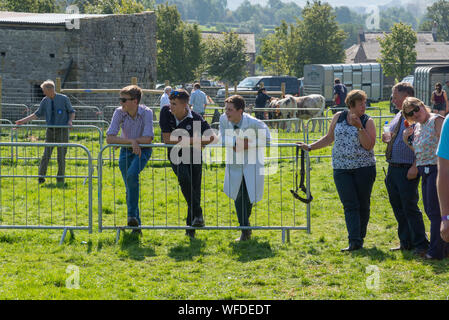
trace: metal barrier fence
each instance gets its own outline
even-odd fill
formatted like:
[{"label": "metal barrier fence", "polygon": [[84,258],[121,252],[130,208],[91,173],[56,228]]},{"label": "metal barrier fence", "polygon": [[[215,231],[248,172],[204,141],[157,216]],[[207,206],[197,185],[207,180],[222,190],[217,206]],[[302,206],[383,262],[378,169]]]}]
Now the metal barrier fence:
[{"label": "metal barrier fence", "polygon": [[[103,120],[103,112],[100,108],[96,106],[78,105],[72,105],[73,109],[75,110],[76,116],[76,120]],[[30,115],[31,114],[37,111],[39,107],[39,104],[35,104],[31,107],[30,111]]]},{"label": "metal barrier fence", "polygon": [[[28,124],[19,126],[10,124],[0,124],[0,133],[3,130],[9,130],[10,135],[6,140],[13,142],[44,142],[46,139],[46,130],[49,128],[69,128],[69,142],[74,142],[84,146],[94,155],[95,161],[99,151],[102,148],[104,139],[104,132],[98,127],[91,125],[74,125],[70,127],[66,126],[29,125]],[[8,137],[5,135],[0,135],[0,141],[4,141],[3,137]],[[16,151],[16,160],[20,159],[20,155]],[[34,159],[39,159],[39,155],[36,155]],[[32,158],[28,159],[32,161]]]},{"label": "metal barrier fence", "polygon": [[[87,230],[92,234],[92,158],[88,149],[84,146],[78,144],[62,143],[14,143],[0,142],[0,155],[1,160],[0,171],[0,229],[63,229],[63,234],[59,243],[64,241],[67,231],[80,230]],[[68,155],[66,166],[71,169],[65,172],[65,183],[59,184],[52,182],[59,177],[55,174],[54,161],[50,161],[45,177],[49,183],[39,183],[38,164],[35,160],[38,148],[59,147],[67,148]],[[13,148],[19,154],[11,160],[6,157],[1,157],[2,153],[9,153]],[[86,154],[85,161],[78,157],[80,150]]]},{"label": "metal barrier fence", "polygon": [[14,122],[29,115],[30,113],[30,109],[27,105],[22,104],[1,103],[1,117],[8,120],[12,122]]},{"label": "metal barrier fence", "polygon": [[[203,151],[202,184],[201,203],[206,224],[201,230],[233,230],[240,229],[267,230],[282,230],[282,241],[290,238],[290,230],[306,230],[310,233],[311,228],[310,215],[310,203],[306,204],[294,199],[290,191],[295,189],[295,173],[296,157],[296,144],[272,144],[267,149],[268,156],[265,162],[265,185],[263,199],[254,205],[250,220],[251,227],[239,227],[233,201],[223,194],[224,169],[224,147],[215,145],[205,147]],[[163,163],[154,161],[150,158],[146,167],[139,175],[140,185],[139,210],[142,222],[141,229],[196,229],[191,227],[187,227],[184,222],[187,214],[187,205],[182,194],[176,177],[168,160]],[[116,230],[118,242],[121,230],[133,228],[127,226],[127,210],[125,186],[115,157],[113,163],[104,161],[103,154],[107,149],[117,147],[121,145],[106,145],[100,152],[98,160],[99,169],[98,180],[98,215],[99,231],[108,230]],[[306,183],[309,196],[310,188],[310,164],[308,153],[306,153]],[[165,149],[172,146],[161,144],[141,145],[157,149]],[[301,216],[300,212],[307,213]]]}]

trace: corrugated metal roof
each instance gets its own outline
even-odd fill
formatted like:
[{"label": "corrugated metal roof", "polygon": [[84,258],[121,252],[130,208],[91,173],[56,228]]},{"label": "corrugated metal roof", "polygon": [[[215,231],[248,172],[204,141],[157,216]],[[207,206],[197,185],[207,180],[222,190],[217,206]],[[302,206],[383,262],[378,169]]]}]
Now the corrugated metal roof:
[{"label": "corrugated metal roof", "polygon": [[42,24],[63,25],[69,20],[85,18],[93,18],[106,16],[108,15],[102,14],[66,14],[44,13],[36,13],[14,12],[0,11],[0,23],[28,24]]}]

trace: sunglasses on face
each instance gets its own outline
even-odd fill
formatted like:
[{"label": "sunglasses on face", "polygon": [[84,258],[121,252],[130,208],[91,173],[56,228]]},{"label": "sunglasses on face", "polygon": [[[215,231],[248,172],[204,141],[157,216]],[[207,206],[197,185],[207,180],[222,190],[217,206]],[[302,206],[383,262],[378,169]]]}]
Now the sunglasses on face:
[{"label": "sunglasses on face", "polygon": [[129,100],[133,100],[133,98],[126,98],[120,97],[119,100],[120,102],[124,103]]},{"label": "sunglasses on face", "polygon": [[415,113],[419,112],[420,111],[420,107],[419,106],[415,106],[414,109],[413,109],[409,112],[405,112],[404,110],[404,115],[408,117],[412,117],[414,114]]}]

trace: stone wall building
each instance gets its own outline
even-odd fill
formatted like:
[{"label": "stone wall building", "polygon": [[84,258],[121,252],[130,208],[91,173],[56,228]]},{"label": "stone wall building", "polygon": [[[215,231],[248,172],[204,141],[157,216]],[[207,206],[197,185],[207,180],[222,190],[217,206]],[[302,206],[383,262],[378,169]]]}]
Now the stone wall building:
[{"label": "stone wall building", "polygon": [[[132,77],[137,77],[139,85],[149,89],[156,81],[156,19],[154,11],[128,15],[46,14],[7,12],[0,12],[0,74],[3,86],[3,103],[13,103],[30,104],[39,103],[43,95],[39,86],[44,80],[61,78],[62,88],[119,88],[130,83]],[[102,100],[97,96],[73,97],[72,104],[91,104]]]}]

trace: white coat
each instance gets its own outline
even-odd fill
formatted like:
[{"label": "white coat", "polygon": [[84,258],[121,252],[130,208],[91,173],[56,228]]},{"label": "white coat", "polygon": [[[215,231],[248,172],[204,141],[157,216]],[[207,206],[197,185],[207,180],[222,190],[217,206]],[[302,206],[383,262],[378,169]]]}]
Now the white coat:
[{"label": "white coat", "polygon": [[[252,204],[261,200],[263,196],[264,184],[264,163],[265,145],[270,142],[271,136],[268,127],[261,121],[253,117],[246,113],[243,113],[242,118],[241,125],[237,133],[234,129],[234,124],[230,122],[224,113],[220,118],[220,137],[222,142],[226,147],[226,164],[224,186],[224,191],[227,196],[234,200],[236,200],[242,181],[242,177],[244,176],[249,197]],[[236,137],[247,137],[249,146],[247,150],[234,152],[233,148],[236,142]]]}]

